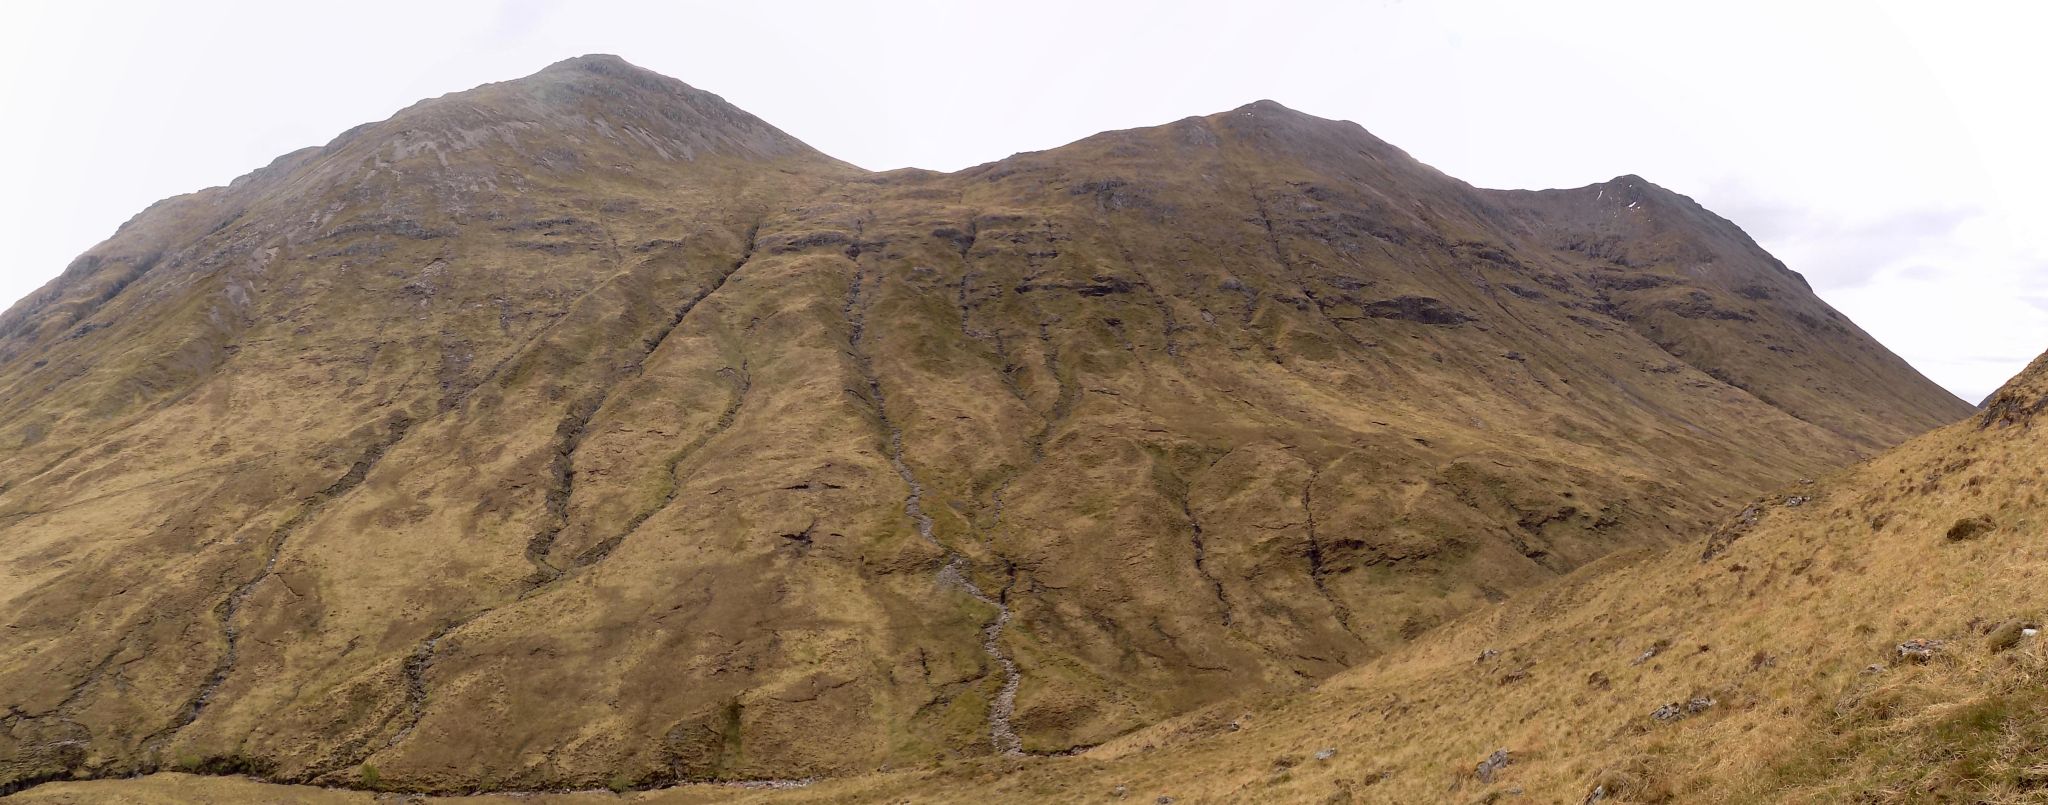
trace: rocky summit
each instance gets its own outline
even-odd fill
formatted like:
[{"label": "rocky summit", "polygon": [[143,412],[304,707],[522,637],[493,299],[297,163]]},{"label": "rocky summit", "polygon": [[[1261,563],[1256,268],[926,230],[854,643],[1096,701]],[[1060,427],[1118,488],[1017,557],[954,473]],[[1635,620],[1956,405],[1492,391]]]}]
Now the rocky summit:
[{"label": "rocky summit", "polygon": [[[233,181],[151,206],[0,318],[0,790],[166,784],[169,799],[241,797],[178,786],[283,783],[433,793],[787,783],[910,768],[1022,769],[1011,794],[1040,798],[1047,775],[1121,787],[1099,764],[1144,755],[1235,769],[1172,736],[1240,701],[1295,702],[1284,718],[1329,718],[1328,681],[1393,668],[1365,702],[1463,774],[1505,747],[1491,777],[1578,784],[1562,742],[1480,746],[1498,733],[1400,722],[1413,690],[1500,721],[1493,691],[1589,682],[1553,676],[1554,654],[1665,645],[1670,658],[1709,650],[1666,620],[1548,635],[1543,619],[1591,593],[1543,593],[1645,552],[1684,551],[1690,563],[1643,583],[1670,594],[1603,617],[1655,617],[1752,589],[1722,580],[1768,578],[1780,589],[1851,574],[1852,557],[1794,568],[1769,538],[1725,534],[1727,557],[1698,565],[1704,534],[1814,515],[1754,503],[1972,413],[1826,304],[1730,221],[1634,175],[1569,190],[1488,191],[1439,173],[1358,127],[1263,102],[948,172],[864,170],[830,157],[709,93],[606,56],[584,56],[519,79],[428,100]],[[1631,730],[1686,730],[1751,705],[1757,687],[1644,683],[1632,666],[1605,666]],[[987,781],[941,774],[887,783],[876,796],[943,798]],[[1352,748],[1302,745],[1292,767],[1369,762]],[[1864,642],[1909,638],[1872,609]],[[1985,416],[2031,418],[2035,401],[2016,397]],[[1409,659],[1456,649],[1456,673]],[[1757,647],[1789,670],[1797,646]],[[134,783],[59,782],[163,773]]]}]

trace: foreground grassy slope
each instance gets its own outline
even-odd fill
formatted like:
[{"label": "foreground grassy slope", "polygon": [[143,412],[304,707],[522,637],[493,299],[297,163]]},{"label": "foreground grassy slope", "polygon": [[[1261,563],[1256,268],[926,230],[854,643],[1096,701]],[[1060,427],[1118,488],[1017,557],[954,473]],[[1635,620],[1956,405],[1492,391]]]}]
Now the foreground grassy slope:
[{"label": "foreground grassy slope", "polygon": [[1357,127],[1262,103],[946,173],[861,171],[833,160],[709,94],[610,58],[588,56],[525,78],[428,101],[220,188],[154,207],[0,321],[0,785],[170,770],[249,772],[280,781],[444,793],[843,775],[930,761],[1083,749],[1234,696],[1302,690],[1478,608],[1619,551],[1684,541],[1766,488],[1813,476],[1968,410],[1849,325],[1725,222],[1628,178],[1559,201],[1511,199],[1449,179]]}]

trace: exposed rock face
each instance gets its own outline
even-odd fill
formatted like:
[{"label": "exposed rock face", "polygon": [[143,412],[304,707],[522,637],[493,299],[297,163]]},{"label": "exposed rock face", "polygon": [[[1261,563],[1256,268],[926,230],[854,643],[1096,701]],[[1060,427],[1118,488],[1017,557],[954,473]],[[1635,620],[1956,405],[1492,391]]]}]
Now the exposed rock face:
[{"label": "exposed rock face", "polygon": [[809,776],[952,756],[1085,747],[1232,693],[1297,687],[1387,650],[1460,611],[1617,550],[1671,540],[1757,492],[1969,412],[1840,317],[1726,222],[1633,177],[1576,191],[1475,191],[1357,128],[1262,103],[946,173],[863,171],[830,158],[711,95],[607,57],[581,57],[524,79],[433,99],[217,188],[156,204],[0,319],[0,698],[0,782],[178,767],[254,771],[278,779],[434,790]]},{"label": "exposed rock face", "polygon": [[2048,354],[2036,360],[2023,372],[1984,401],[1979,419],[1980,428],[2007,428],[2016,426],[2031,427],[2035,416],[2048,407]]}]

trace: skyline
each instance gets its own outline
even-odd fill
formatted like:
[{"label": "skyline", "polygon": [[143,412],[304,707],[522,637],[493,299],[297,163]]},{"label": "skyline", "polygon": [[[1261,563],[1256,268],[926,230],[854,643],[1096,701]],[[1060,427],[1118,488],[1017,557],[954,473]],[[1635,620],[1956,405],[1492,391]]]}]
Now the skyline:
[{"label": "skyline", "polygon": [[[2040,114],[2008,102],[2042,59],[2024,51],[2026,6],[1973,5],[1974,12],[1942,18],[1907,5],[1818,4],[1788,11],[1741,3],[1715,14],[1598,3],[1536,11],[1505,3],[1328,5],[1280,3],[1255,16],[1224,4],[1051,5],[1023,18],[920,2],[860,10],[799,2],[754,8],[475,1],[338,16],[226,2],[203,19],[176,5],[77,6],[30,2],[9,10],[19,21],[0,36],[0,107],[23,111],[0,144],[19,157],[12,194],[0,204],[0,234],[17,246],[0,272],[0,294],[12,304],[151,202],[216,184],[422,99],[528,74],[564,57],[604,51],[718,94],[825,152],[864,167],[954,170],[1110,130],[1163,123],[1268,97],[1312,115],[1353,121],[1444,172],[1483,187],[1576,187],[1630,173],[1689,196],[1737,224],[1811,282],[1818,294],[1934,380],[1975,404],[2048,345],[2048,242],[2027,227],[2048,213],[2031,188],[2048,180],[2048,161],[2029,144]],[[921,46],[860,52],[859,70],[847,70],[843,41],[907,41]]]}]

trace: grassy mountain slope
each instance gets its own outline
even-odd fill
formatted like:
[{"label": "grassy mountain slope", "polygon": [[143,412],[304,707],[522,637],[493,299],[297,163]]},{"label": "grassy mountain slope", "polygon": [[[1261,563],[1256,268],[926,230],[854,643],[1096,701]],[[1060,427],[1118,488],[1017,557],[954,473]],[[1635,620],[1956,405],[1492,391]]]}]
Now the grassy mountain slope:
[{"label": "grassy mountain slope", "polygon": [[[1134,801],[1414,802],[1419,801],[1648,802],[2007,802],[2036,801],[2048,785],[2047,651],[2037,633],[2048,606],[2040,581],[2048,562],[2040,537],[2048,516],[2042,485],[2048,454],[2048,355],[1992,398],[1986,411],[1828,478],[1779,490],[1687,545],[1615,555],[1529,594],[1461,619],[1394,654],[1338,675],[1308,694],[1228,703],[1183,716],[1077,757],[877,776],[817,786],[792,797],[822,801],[943,801],[971,788],[984,801],[1112,800],[1120,790]],[[1482,780],[1477,768],[1501,749],[1510,761]]]},{"label": "grassy mountain slope", "polygon": [[1621,551],[1684,541],[1768,487],[1812,476],[1968,411],[1847,323],[1724,221],[1626,176],[1645,203],[1480,191],[1442,175],[1357,127],[1262,103],[946,173],[858,171],[707,94],[608,57],[583,57],[523,79],[430,100],[237,181],[153,207],[0,321],[0,595],[9,642],[0,652],[0,785],[164,770],[249,771],[276,780],[450,791],[839,775],[905,763],[1086,748],[1237,695],[1303,690],[1469,611]]},{"label": "grassy mountain slope", "polygon": [[[2048,555],[2037,539],[2048,511],[2042,492],[2048,354],[1991,398],[1985,412],[1820,481],[1781,489],[1692,543],[1612,556],[1524,596],[1464,617],[1391,655],[1334,677],[1309,693],[1231,701],[1177,718],[1074,757],[986,759],[824,782],[795,790],[752,790],[699,785],[625,795],[625,801],[660,803],[719,801],[947,802],[972,794],[977,801],[1394,802],[2035,801],[2048,785],[2048,701],[2041,692],[2048,658],[2041,636]],[[286,796],[369,802],[373,793],[295,789],[236,779],[172,774],[131,781],[68,783],[36,788],[24,802],[260,801]],[[543,796],[559,803],[620,801],[608,791]],[[1498,751],[1507,759],[1482,780],[1478,769]]]}]

